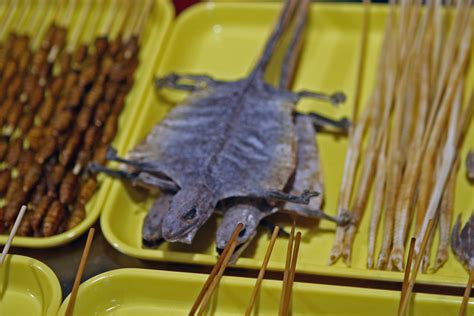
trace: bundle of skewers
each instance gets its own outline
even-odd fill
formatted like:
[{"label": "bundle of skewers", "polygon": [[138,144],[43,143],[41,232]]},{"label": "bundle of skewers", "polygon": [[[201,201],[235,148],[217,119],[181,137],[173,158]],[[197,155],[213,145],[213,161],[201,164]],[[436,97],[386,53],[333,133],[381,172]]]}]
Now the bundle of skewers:
[{"label": "bundle of skewers", "polygon": [[[22,204],[28,205],[28,210],[18,229],[18,236],[46,237],[61,233],[78,225],[87,216],[86,205],[99,187],[96,176],[88,172],[87,165],[91,162],[105,163],[107,149],[117,133],[119,116],[125,104],[126,97],[133,85],[133,75],[138,65],[139,39],[152,5],[151,0],[132,5],[127,2],[111,0],[109,4],[118,10],[132,13],[116,16],[109,14],[102,22],[98,15],[90,14],[95,10],[102,10],[105,2],[84,2],[79,7],[79,1],[60,2],[52,6],[45,0],[37,0],[32,8],[30,3],[11,0],[0,23],[4,26],[0,30],[0,123],[1,127],[0,146],[0,196],[2,203],[0,210],[0,232],[8,233]],[[88,25],[96,25],[97,34],[82,37],[83,29]],[[54,17],[51,23],[41,17],[51,10]],[[114,38],[110,32],[118,27],[120,31]],[[74,12],[78,12],[73,25],[69,25]]]},{"label": "bundle of skewers", "polygon": [[[446,6],[446,15],[439,1],[429,1],[423,9],[420,1],[401,0],[400,6],[391,1],[373,90],[364,109],[352,126],[339,201],[339,211],[350,210],[355,221],[348,229],[338,228],[329,261],[334,264],[341,256],[346,264],[350,265],[353,239],[368,205],[371,190],[373,197],[370,218],[367,261],[368,268],[403,270],[406,243],[411,231],[416,239],[414,250],[415,257],[423,256],[421,271],[427,272],[435,231],[439,231],[439,242],[433,269],[438,270],[448,259],[453,211],[454,196],[461,149],[474,112],[473,85],[467,81],[471,60],[472,30],[471,1],[460,0],[453,6]],[[378,232],[383,228],[383,239],[377,256],[376,249]],[[426,248],[422,251],[421,244],[428,233]],[[429,232],[427,224],[433,221],[433,229]]]},{"label": "bundle of skewers", "polygon": [[[190,310],[189,315],[202,315],[205,313],[211,298],[228,264],[237,245],[237,238],[243,227],[243,223],[239,223],[235,228],[229,241],[212,270],[202,288]],[[289,315],[291,310],[291,296],[295,274],[300,242],[301,242],[301,232],[295,233],[295,228],[296,222],[293,221],[288,242],[287,254],[282,287],[279,310],[279,315]],[[273,249],[279,233],[280,228],[277,225],[274,229],[269,243],[254,287],[251,294],[249,302],[246,308],[245,315],[250,316],[254,309],[255,305],[264,277]]]}]

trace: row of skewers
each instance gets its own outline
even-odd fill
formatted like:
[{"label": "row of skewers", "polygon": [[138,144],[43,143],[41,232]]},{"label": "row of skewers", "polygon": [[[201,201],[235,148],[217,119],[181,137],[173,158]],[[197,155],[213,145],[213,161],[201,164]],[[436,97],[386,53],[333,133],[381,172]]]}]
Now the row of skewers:
[{"label": "row of skewers", "polygon": [[[97,178],[88,171],[87,167],[90,161],[105,163],[107,149],[117,133],[120,114],[125,104],[126,97],[133,84],[133,75],[138,65],[139,39],[152,3],[148,1],[135,5],[117,0],[111,0],[111,6],[126,13],[115,19],[111,13],[101,24],[99,18],[91,14],[95,10],[102,10],[104,3],[85,2],[79,8],[79,1],[73,0],[52,6],[46,1],[38,0],[31,9],[30,3],[13,0],[8,3],[1,20],[0,37],[0,167],[0,194],[3,201],[0,210],[0,233],[10,230],[22,204],[28,204],[28,210],[18,229],[18,235],[44,237],[51,236],[77,226],[86,216],[85,206],[92,197],[98,186]],[[99,26],[97,34],[81,36],[86,25]],[[52,22],[42,18],[47,12],[54,15]],[[111,37],[111,29],[119,27],[119,34]],[[70,24],[74,11],[79,13],[74,24]]]},{"label": "row of skewers", "polygon": [[[399,6],[391,0],[385,28],[385,33],[378,63],[375,85],[367,104],[350,131],[349,145],[339,199],[339,211],[350,210],[355,222],[348,228],[338,228],[328,262],[335,263],[341,256],[346,264],[350,265],[353,240],[368,204],[371,189],[373,193],[372,212],[370,216],[367,262],[368,268],[403,270],[407,238],[412,228],[416,241],[414,251],[415,257],[422,256],[422,271],[426,272],[430,264],[430,254],[436,229],[438,229],[440,238],[433,270],[441,268],[448,258],[451,235],[456,179],[461,158],[460,150],[471,122],[474,109],[474,99],[468,77],[472,46],[472,32],[471,1],[459,0],[455,5],[446,7],[447,13],[444,17],[440,1],[428,1],[424,11],[419,1],[402,0]],[[383,238],[377,259],[376,254],[377,238],[382,225]],[[421,251],[421,241],[429,234],[426,248]],[[428,232],[428,222],[433,221],[433,229]]]},{"label": "row of skewers", "polygon": [[[237,246],[237,239],[239,234],[244,227],[243,223],[239,223],[234,229],[229,241],[226,245],[223,251],[208,277],[190,310],[189,315],[203,315],[206,311],[207,307],[214,292]],[[279,315],[289,315],[291,310],[291,296],[295,274],[300,242],[301,242],[301,232],[295,233],[295,228],[296,222],[293,221],[288,242],[287,255],[281,294],[279,311]],[[245,312],[246,316],[252,315],[261,285],[263,281],[267,266],[271,256],[280,229],[277,225],[273,230],[258,276]]]}]

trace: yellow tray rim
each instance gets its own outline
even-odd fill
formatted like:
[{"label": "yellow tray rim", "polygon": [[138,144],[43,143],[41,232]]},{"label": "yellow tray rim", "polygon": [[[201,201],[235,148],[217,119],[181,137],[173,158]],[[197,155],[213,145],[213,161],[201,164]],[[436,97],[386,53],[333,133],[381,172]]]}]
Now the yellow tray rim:
[{"label": "yellow tray rim", "polygon": [[62,292],[59,280],[56,275],[51,268],[44,263],[34,258],[26,256],[18,255],[7,255],[3,264],[7,264],[8,260],[10,264],[14,265],[33,266],[44,274],[46,280],[48,281],[52,288],[52,293],[51,304],[50,311],[57,311],[61,305],[62,297]]},{"label": "yellow tray rim", "polygon": [[[108,271],[89,279],[80,285],[79,289],[79,293],[95,286],[104,280],[120,276],[124,276],[134,279],[138,277],[144,277],[148,279],[179,283],[179,282],[196,281],[201,283],[205,282],[207,275],[196,273],[132,268],[123,268]],[[310,292],[313,291],[318,291],[344,296],[353,296],[371,298],[375,300],[379,297],[391,298],[395,300],[399,299],[400,295],[400,291],[365,288],[356,288],[348,286],[312,283],[294,282],[294,289]],[[457,304],[461,302],[461,297],[453,296],[423,293],[417,293],[416,297],[416,301],[432,301],[435,299],[440,302],[452,302]],[[246,285],[253,287],[256,279],[252,278],[231,276],[224,276],[222,281],[230,285]],[[282,280],[265,279],[264,287],[280,289]],[[58,315],[64,315],[66,309],[70,299],[70,295],[68,295],[59,308]]]}]

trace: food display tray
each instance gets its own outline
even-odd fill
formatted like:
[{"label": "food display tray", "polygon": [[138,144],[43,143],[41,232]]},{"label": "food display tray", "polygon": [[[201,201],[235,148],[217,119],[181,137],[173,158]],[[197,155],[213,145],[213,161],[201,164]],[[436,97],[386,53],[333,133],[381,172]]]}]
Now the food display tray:
[{"label": "food display tray", "polygon": [[[88,280],[80,286],[74,312],[78,315],[187,315],[207,276],[202,274],[184,273],[139,269],[119,269],[104,273]],[[400,292],[396,291],[365,289],[356,289],[349,287],[302,283],[294,283],[292,294],[292,315],[395,315],[398,308]],[[210,301],[207,315],[244,315],[256,279],[224,276]],[[453,315],[457,313],[462,299],[457,297],[427,294],[414,294],[407,315]],[[282,282],[277,280],[264,280],[255,305],[254,315],[277,315],[279,306]],[[58,315],[64,315],[69,300],[68,296],[61,306]],[[467,314],[473,308],[471,304]]]},{"label": "food display tray", "polygon": [[[147,20],[140,43],[140,54],[139,59],[140,63],[135,73],[135,83],[127,98],[126,104],[120,116],[118,131],[112,145],[122,152],[128,139],[128,133],[134,123],[133,118],[138,109],[144,96],[144,92],[150,84],[154,69],[167,39],[168,32],[174,17],[173,7],[168,0],[156,0]],[[68,231],[49,237],[16,237],[13,241],[14,246],[34,248],[47,248],[67,243],[84,233],[98,218],[105,202],[111,183],[110,179],[99,175],[99,189],[91,200],[86,204],[86,217],[79,225]],[[97,21],[96,15],[100,15],[99,26],[106,21],[109,15],[123,14],[111,6],[116,2],[110,1],[94,3],[87,18]],[[97,32],[96,25],[90,24],[84,28],[81,37],[81,42],[86,38],[90,40]],[[53,17],[51,8],[59,3],[51,1],[45,10],[44,21],[52,21]],[[77,6],[68,29],[73,30],[78,20],[77,16],[81,10],[81,6]],[[0,244],[6,244],[8,235],[0,235]],[[118,34],[117,24],[115,29],[111,30],[111,34]],[[32,6],[27,9],[32,11],[37,8]],[[62,11],[66,9],[61,7]]]},{"label": "food display tray", "polygon": [[61,288],[58,280],[56,276],[50,268],[38,260],[28,257],[16,255],[8,255],[5,259],[4,263],[0,266],[0,315],[41,315],[45,316],[56,315],[61,303]]},{"label": "food display tray", "polygon": [[[234,79],[244,77],[254,65],[275,22],[281,5],[276,3],[202,3],[187,9],[177,20],[162,59],[154,70],[157,75],[165,75],[172,72],[181,73],[206,73],[221,79]],[[348,96],[346,104],[339,108],[309,100],[300,103],[297,108],[302,111],[315,110],[335,118],[351,115],[359,54],[363,8],[360,4],[324,4],[311,4],[305,40],[299,65],[296,71],[293,90],[308,89],[329,92],[344,91]],[[143,249],[141,231],[143,220],[153,200],[150,194],[113,179],[101,219],[101,226],[108,241],[121,252],[141,259],[211,265],[216,262],[215,233],[219,218],[213,217],[200,229],[192,245],[163,243],[156,249]],[[402,281],[403,272],[371,270],[366,268],[367,246],[370,202],[354,242],[351,267],[346,267],[342,260],[331,266],[327,265],[329,252],[334,239],[335,224],[303,219],[299,219],[296,224],[302,235],[297,271],[302,273],[387,281]],[[320,150],[325,184],[324,211],[335,215],[347,144],[347,137],[321,132],[317,137]],[[132,125],[125,149],[130,149],[141,141],[148,133],[185,94],[179,93],[156,93],[150,83],[146,89],[146,96]],[[384,32],[384,24],[388,7],[384,5],[372,5],[363,91],[363,107],[373,86],[377,60]],[[417,280],[422,283],[464,287],[469,276],[451,252],[448,262],[436,273],[419,274]],[[454,218],[462,212],[465,221],[474,208],[474,188],[466,179],[464,165],[461,165],[457,181]],[[236,263],[236,267],[255,269],[259,267],[265,253],[270,236],[262,230]],[[269,270],[284,270],[287,242],[282,236],[277,241],[269,265]],[[277,214],[270,219],[289,230],[291,222],[288,216]],[[470,128],[462,152],[463,160],[470,144],[474,144],[474,127]],[[467,83],[473,85],[474,75],[471,67]],[[380,228],[376,249],[380,247],[383,232]],[[433,249],[437,249],[438,235],[436,231]]]}]

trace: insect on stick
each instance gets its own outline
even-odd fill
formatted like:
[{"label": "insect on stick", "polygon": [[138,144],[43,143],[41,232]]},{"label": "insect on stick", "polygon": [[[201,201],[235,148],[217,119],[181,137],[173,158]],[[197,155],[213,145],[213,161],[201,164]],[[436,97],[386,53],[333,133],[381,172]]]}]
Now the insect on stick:
[{"label": "insect on stick", "polygon": [[245,314],[246,316],[250,316],[252,311],[262,282],[273,248],[280,229],[279,226],[275,226],[275,227],[272,234],[271,239],[267,248],[263,262],[257,278],[257,280],[252,292],[251,298]]}]

